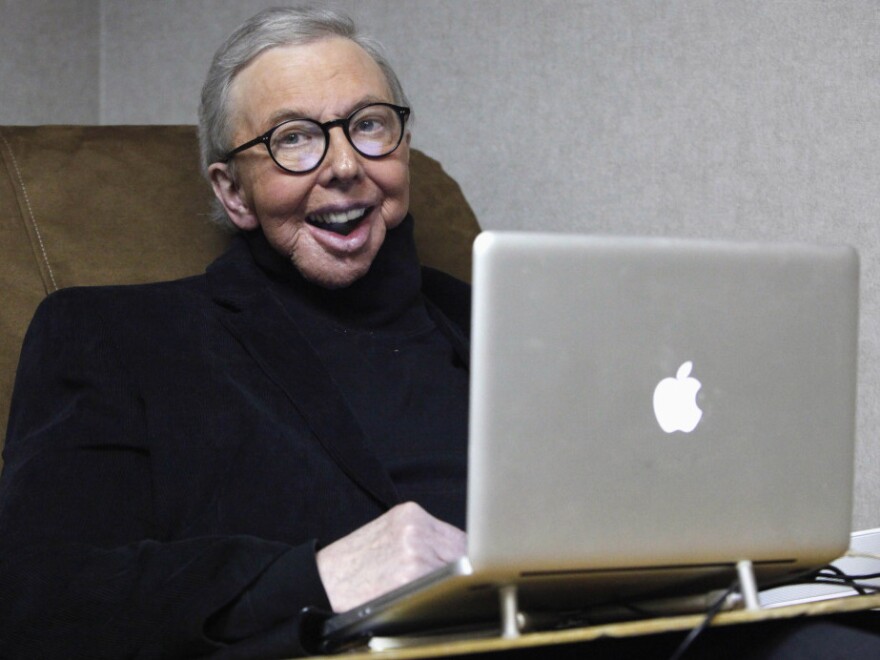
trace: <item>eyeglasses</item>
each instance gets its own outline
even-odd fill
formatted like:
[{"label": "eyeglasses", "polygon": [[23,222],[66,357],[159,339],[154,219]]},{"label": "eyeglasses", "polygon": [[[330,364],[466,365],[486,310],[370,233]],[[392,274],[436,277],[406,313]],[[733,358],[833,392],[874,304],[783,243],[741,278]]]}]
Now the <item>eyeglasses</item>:
[{"label": "eyeglasses", "polygon": [[380,158],[393,152],[400,144],[410,109],[386,103],[374,103],[359,108],[347,117],[322,123],[315,120],[304,118],[286,120],[270,129],[265,133],[237,147],[226,154],[221,162],[226,163],[239,153],[261,143],[265,145],[271,157],[277,165],[288,172],[301,174],[310,172],[320,165],[327,153],[330,139],[329,130],[337,126],[341,127],[347,140],[358,153],[370,159]]}]

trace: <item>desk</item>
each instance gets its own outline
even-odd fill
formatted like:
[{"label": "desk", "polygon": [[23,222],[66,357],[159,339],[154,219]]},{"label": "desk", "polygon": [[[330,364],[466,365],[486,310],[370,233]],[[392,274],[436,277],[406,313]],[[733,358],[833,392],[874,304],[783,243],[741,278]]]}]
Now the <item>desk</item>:
[{"label": "desk", "polygon": [[[624,639],[680,631],[688,631],[698,626],[705,617],[700,614],[687,615],[591,626],[558,631],[525,633],[515,639],[491,638],[444,641],[436,641],[422,645],[377,651],[347,653],[340,656],[348,660],[396,660],[463,656],[530,649],[544,649],[565,645],[581,645],[601,639]],[[758,610],[739,610],[720,613],[713,619],[712,628],[795,619],[805,617],[824,617],[858,612],[880,608],[880,595],[868,595],[834,599],[799,605]],[[581,649],[587,652],[589,647],[585,646]]]}]

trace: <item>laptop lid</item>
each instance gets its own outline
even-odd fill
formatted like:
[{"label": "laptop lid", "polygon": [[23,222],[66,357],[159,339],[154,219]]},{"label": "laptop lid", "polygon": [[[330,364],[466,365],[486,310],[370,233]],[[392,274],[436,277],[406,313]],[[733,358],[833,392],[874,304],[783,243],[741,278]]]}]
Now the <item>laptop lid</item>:
[{"label": "laptop lid", "polygon": [[858,258],[852,248],[486,231],[475,242],[468,510],[468,555],[475,572],[532,574],[722,563],[746,559],[791,573],[842,555],[848,545],[851,517],[857,350]]}]

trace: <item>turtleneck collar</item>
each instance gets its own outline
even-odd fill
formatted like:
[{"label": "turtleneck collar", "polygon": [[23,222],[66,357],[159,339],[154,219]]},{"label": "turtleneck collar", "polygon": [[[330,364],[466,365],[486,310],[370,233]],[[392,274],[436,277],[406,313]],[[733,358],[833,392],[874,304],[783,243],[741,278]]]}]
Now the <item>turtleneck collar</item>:
[{"label": "turtleneck collar", "polygon": [[397,228],[389,230],[367,274],[346,288],[334,289],[323,288],[306,280],[287,258],[275,251],[260,230],[244,233],[245,238],[257,264],[273,281],[287,286],[282,287],[298,301],[317,313],[345,327],[369,329],[380,329],[406,320],[420,303],[421,273],[413,233],[414,221],[408,214]]}]

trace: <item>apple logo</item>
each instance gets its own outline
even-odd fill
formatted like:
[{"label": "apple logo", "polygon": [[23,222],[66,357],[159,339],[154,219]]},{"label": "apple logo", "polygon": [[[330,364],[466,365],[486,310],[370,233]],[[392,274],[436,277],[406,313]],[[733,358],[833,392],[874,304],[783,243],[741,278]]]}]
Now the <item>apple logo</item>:
[{"label": "apple logo", "polygon": [[659,382],[654,391],[653,398],[654,412],[658,423],[663,431],[667,433],[678,431],[689,433],[694,430],[702,417],[703,411],[697,406],[696,397],[701,385],[700,381],[690,376],[693,365],[691,361],[686,361],[678,369],[675,378],[668,377]]}]

